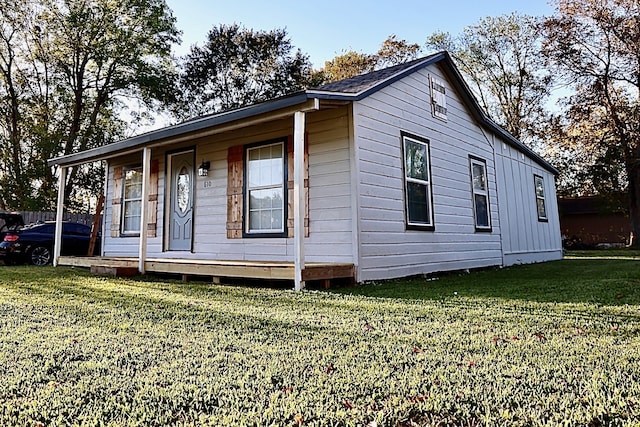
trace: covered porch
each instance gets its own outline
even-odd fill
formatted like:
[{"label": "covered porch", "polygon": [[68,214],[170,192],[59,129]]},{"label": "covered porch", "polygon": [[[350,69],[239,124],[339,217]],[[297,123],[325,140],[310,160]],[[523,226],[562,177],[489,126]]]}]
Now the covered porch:
[{"label": "covered porch", "polygon": [[[50,160],[50,164],[60,166],[60,189],[57,206],[57,223],[53,261],[53,265],[83,267],[97,269],[117,268],[128,269],[134,273],[163,273],[183,275],[211,276],[215,279],[224,277],[277,280],[291,280],[296,290],[303,289],[306,281],[322,281],[328,283],[334,279],[355,278],[356,270],[353,264],[305,263],[304,235],[306,204],[304,186],[304,151],[306,127],[306,113],[320,110],[319,99],[310,99],[305,95],[269,102],[252,107],[174,126],[107,146]],[[65,197],[63,190],[68,169],[91,161],[112,159],[123,156],[136,154],[141,156],[142,193],[141,200],[151,200],[150,188],[154,185],[151,178],[152,172],[152,150],[166,150],[169,146],[186,142],[199,138],[228,133],[249,127],[292,118],[293,167],[289,179],[292,183],[292,192],[289,198],[289,207],[293,213],[290,218],[293,231],[293,260],[279,262],[193,259],[183,259],[177,253],[175,258],[158,257],[158,250],[150,257],[147,231],[155,220],[151,221],[152,211],[158,207],[147,202],[141,204],[139,233],[136,257],[129,254],[123,257],[93,257],[89,258],[61,256],[61,228]],[[199,252],[202,258],[206,258],[206,252]],[[108,169],[104,187],[109,178]],[[103,230],[108,229],[105,222]]]}]

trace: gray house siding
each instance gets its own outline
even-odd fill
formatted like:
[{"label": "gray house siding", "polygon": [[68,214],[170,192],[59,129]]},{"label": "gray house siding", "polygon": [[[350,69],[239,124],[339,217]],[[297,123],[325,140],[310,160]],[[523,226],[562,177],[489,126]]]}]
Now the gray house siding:
[{"label": "gray house siding", "polygon": [[[437,62],[375,86],[374,90],[356,98],[346,92],[324,93],[320,109],[306,114],[309,168],[309,237],[303,240],[306,262],[354,263],[358,281],[378,280],[451,270],[544,261],[562,258],[553,168],[504,134],[479,112],[458,79],[449,80],[451,70]],[[148,239],[147,258],[177,258],[211,260],[265,261],[294,261],[294,240],[286,237],[233,239],[227,237],[227,215],[228,151],[231,147],[285,138],[293,133],[293,120],[289,117],[195,139],[153,150],[152,157],[159,164],[157,221],[157,236]],[[195,165],[204,160],[212,162],[208,177],[195,177],[194,234],[192,251],[168,251],[164,233],[166,152],[182,148],[194,148]],[[433,229],[418,230],[407,227],[405,203],[405,181],[403,167],[403,133],[428,141],[433,205]],[[470,157],[485,163],[491,229],[479,231],[475,223]],[[105,232],[104,256],[138,256],[139,237],[112,237]],[[446,90],[447,121],[432,116],[430,76],[440,79]],[[547,221],[537,219],[534,174],[544,178]],[[108,183],[113,186],[114,168],[141,163],[141,155],[110,159]],[[112,188],[106,191],[105,231],[112,222]]]},{"label": "gray house siding", "polygon": [[[559,214],[555,189],[555,176],[550,173],[526,156],[504,143],[496,142],[496,160],[498,175],[500,207],[500,217],[504,232],[502,237],[505,266],[516,264],[554,260],[562,258],[561,235],[559,225]],[[547,221],[538,221],[534,183],[534,174],[543,177],[545,186],[545,201],[547,213]]]},{"label": "gray house siding", "polygon": [[[359,280],[375,280],[441,271],[497,265],[502,263],[500,234],[501,228],[498,206],[493,150],[487,139],[451,88],[447,87],[448,120],[445,122],[432,116],[429,91],[429,74],[434,75],[446,82],[438,67],[432,66],[414,73],[354,104],[355,137],[360,165],[358,202],[360,222]],[[430,141],[430,152],[435,230],[431,231],[406,230],[401,130]],[[476,232],[472,201],[469,155],[483,159],[487,166],[492,231],[488,232]]]},{"label": "gray house siding", "polygon": [[[208,177],[195,177],[194,194],[194,238],[192,251],[165,251],[164,232],[166,154],[164,150],[153,152],[153,158],[159,161],[158,237],[149,238],[147,256],[151,258],[177,258],[210,260],[293,261],[293,238],[258,238],[228,239],[226,230],[227,216],[227,151],[230,146],[258,143],[276,138],[287,137],[292,134],[292,120],[278,120],[261,125],[190,141],[184,148],[195,147],[195,160],[197,166],[203,159],[212,162]],[[352,211],[349,133],[349,109],[344,107],[307,114],[307,134],[309,146],[309,189],[310,235],[305,240],[305,253],[307,262],[330,262],[353,263]],[[106,236],[104,247],[104,256],[138,256],[139,237],[116,237]],[[140,163],[140,155],[112,160],[109,166],[109,182],[113,183],[113,172],[115,167]],[[113,192],[108,189],[105,214],[107,228],[111,222]],[[171,152],[179,148],[172,146]]]}]

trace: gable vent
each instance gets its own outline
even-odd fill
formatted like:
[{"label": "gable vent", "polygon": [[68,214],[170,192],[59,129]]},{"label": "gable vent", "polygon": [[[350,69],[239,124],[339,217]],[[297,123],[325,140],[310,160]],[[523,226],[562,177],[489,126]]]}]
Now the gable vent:
[{"label": "gable vent", "polygon": [[444,86],[444,82],[436,78],[432,77],[430,79],[432,112],[433,116],[439,119],[446,121],[447,119],[446,94],[446,87]]}]

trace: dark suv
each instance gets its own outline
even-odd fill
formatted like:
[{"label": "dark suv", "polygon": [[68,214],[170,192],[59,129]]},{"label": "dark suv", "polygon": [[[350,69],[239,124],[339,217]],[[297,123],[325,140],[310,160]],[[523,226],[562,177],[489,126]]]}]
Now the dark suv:
[{"label": "dark suv", "polygon": [[[5,264],[12,264],[25,262],[40,266],[48,264],[52,261],[55,229],[55,222],[45,222],[27,226],[19,230],[7,232],[2,243],[0,243],[0,260],[4,260]],[[61,255],[87,256],[92,227],[79,223],[69,222],[63,222],[62,244]]]}]

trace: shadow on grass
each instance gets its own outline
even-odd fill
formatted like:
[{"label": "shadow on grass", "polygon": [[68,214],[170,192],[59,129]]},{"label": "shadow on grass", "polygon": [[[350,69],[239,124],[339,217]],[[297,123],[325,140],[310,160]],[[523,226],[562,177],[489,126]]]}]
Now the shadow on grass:
[{"label": "shadow on grass", "polygon": [[428,300],[437,300],[449,297],[455,294],[459,296],[522,300],[537,302],[584,303],[606,305],[640,305],[640,262],[636,260],[622,259],[572,259],[538,264],[524,265],[466,273],[459,272],[407,279],[373,282],[352,288],[338,289],[333,292],[376,297]]},{"label": "shadow on grass", "polygon": [[[631,259],[566,259],[560,261],[516,266],[500,269],[489,269],[481,271],[444,273],[421,277],[373,282],[354,287],[333,289],[329,292],[367,296],[416,300],[442,300],[455,295],[468,297],[489,298],[505,300],[522,300],[534,302],[581,303],[616,306],[625,305],[640,305],[640,261]],[[0,283],[20,282],[24,288],[29,288],[31,292],[42,293],[60,292],[122,305],[156,305],[164,302],[153,298],[132,299],[131,292],[123,292],[117,289],[117,284],[108,290],[89,289],[80,284],[83,277],[92,276],[87,271],[81,269],[18,267],[2,267],[4,271]],[[195,283],[167,282],[151,276],[121,281],[128,286],[148,287],[150,283],[157,283],[153,287],[178,295],[219,299],[240,297],[248,288],[233,286],[214,286],[208,283]],[[286,298],[276,291],[275,299]],[[51,280],[58,284],[52,287],[46,284]],[[116,279],[97,278],[97,280],[120,280]]]}]

